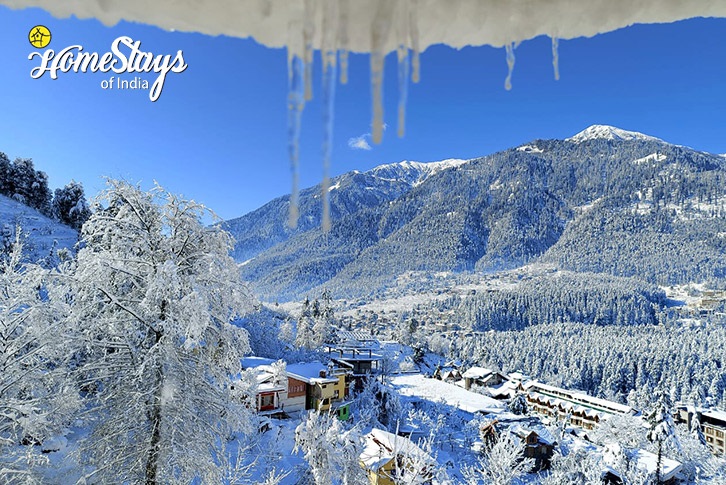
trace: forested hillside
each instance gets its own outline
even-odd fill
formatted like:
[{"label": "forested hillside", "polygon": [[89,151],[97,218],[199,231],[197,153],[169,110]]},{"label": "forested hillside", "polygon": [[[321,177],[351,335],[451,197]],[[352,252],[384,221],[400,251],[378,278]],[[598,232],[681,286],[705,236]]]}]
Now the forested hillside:
[{"label": "forested hillside", "polygon": [[46,263],[52,265],[58,260],[58,250],[64,248],[72,248],[78,240],[78,232],[91,213],[82,185],[73,180],[53,193],[49,187],[47,173],[36,169],[31,158],[17,158],[11,161],[4,152],[0,152],[0,231],[0,255],[6,255],[18,235],[24,244],[26,258],[33,261],[42,260]]},{"label": "forested hillside", "polygon": [[[475,160],[442,168],[402,190],[391,180],[386,189],[370,190],[370,177],[358,173],[342,175],[339,190],[349,210],[334,212],[332,232],[325,234],[319,229],[319,219],[311,216],[294,231],[286,230],[284,237],[274,236],[284,229],[286,204],[282,198],[258,210],[268,215],[274,207],[276,216],[261,224],[246,216],[242,238],[234,250],[239,262],[254,258],[242,267],[243,277],[254,283],[263,298],[277,300],[299,299],[315,287],[328,287],[338,296],[352,297],[373,294],[389,286],[396,277],[408,271],[490,271],[517,267],[541,259],[567,269],[633,277],[652,283],[682,283],[706,280],[718,285],[726,273],[726,159],[672,144],[647,136],[606,127],[596,127],[568,140],[541,140]],[[317,202],[308,196],[305,213],[320,211]],[[370,192],[380,195],[372,201],[359,195]],[[270,247],[264,249],[256,241],[269,241]],[[629,136],[606,136],[616,131]]]}]

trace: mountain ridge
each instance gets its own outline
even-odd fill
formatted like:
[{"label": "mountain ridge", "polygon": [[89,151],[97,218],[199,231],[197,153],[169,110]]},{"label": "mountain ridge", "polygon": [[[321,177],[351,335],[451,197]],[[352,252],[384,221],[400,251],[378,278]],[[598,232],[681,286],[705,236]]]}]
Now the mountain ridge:
[{"label": "mountain ridge", "polygon": [[[618,276],[640,276],[650,282],[680,281],[684,278],[720,278],[726,275],[726,253],[708,232],[726,233],[722,214],[726,214],[726,160],[721,156],[703,153],[642,134],[594,124],[577,140],[538,140],[481,158],[428,167],[407,162],[376,167],[380,176],[357,172],[341,175],[331,195],[349,201],[349,210],[334,212],[332,230],[326,235],[313,223],[257,251],[252,257],[237,259],[246,263],[240,270],[264,298],[284,300],[299,298],[309,292],[331,287],[338,296],[369,294],[384,289],[405,272],[470,271],[494,271],[514,268],[541,258],[566,269],[609,273]],[[319,212],[316,187],[302,195],[300,205]],[[669,260],[668,245],[677,243],[684,257],[680,261]],[[368,184],[379,190],[376,199],[364,204],[358,199],[371,191]],[[651,251],[634,249],[643,243],[657,249]],[[279,210],[276,217],[283,225],[287,214]],[[260,228],[250,227],[250,232],[263,238]],[[410,176],[404,182],[395,172],[403,171]],[[703,269],[693,269],[693,263],[704,262]],[[430,173],[417,183],[422,170]],[[646,261],[633,261],[634,255]]]}]

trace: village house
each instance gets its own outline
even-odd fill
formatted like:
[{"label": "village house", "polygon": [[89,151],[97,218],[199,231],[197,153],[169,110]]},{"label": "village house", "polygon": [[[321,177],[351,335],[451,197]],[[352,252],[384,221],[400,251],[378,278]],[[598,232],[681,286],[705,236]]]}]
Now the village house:
[{"label": "village house", "polygon": [[629,406],[598,398],[593,397],[581,392],[568,390],[548,385],[535,381],[529,381],[522,385],[525,392],[529,411],[551,419],[556,422],[568,418],[570,424],[585,429],[593,429],[604,419],[611,415],[626,415],[635,416],[639,412]]},{"label": "village house", "polygon": [[434,470],[437,465],[434,459],[408,438],[396,435],[383,430],[375,428],[364,437],[364,449],[360,456],[360,462],[367,474],[371,485],[394,485],[399,482],[399,478],[406,475],[414,475],[418,478],[414,483],[430,483]]},{"label": "village house", "polygon": [[699,420],[702,432],[713,453],[717,455],[726,455],[726,412],[714,409],[696,408],[689,406],[681,405],[676,408],[675,417],[677,421],[687,423],[688,428],[691,429],[691,423],[695,416]]},{"label": "village house", "polygon": [[288,378],[305,385],[305,409],[335,412],[339,419],[346,420],[350,418],[350,403],[348,399],[349,395],[350,373],[346,368],[338,366],[332,362],[327,365],[317,362],[292,364],[287,366],[287,372]]},{"label": "village house", "polygon": [[[660,470],[658,464],[658,458],[656,454],[640,449],[630,451],[629,455],[632,465],[652,479],[652,483],[655,483],[655,477],[659,476],[659,483],[665,485],[674,485],[681,482],[680,475],[683,468],[681,462],[661,456],[660,461]],[[602,480],[605,485],[623,485],[624,481],[624,477],[613,468],[616,464],[617,458],[602,447],[596,446],[589,444],[590,454],[593,450],[603,456],[602,467]]]},{"label": "village house", "polygon": [[463,378],[458,365],[454,362],[448,362],[442,366],[437,366],[433,374],[434,378],[448,382],[453,383],[459,382]]},{"label": "village house", "polygon": [[486,449],[494,445],[500,438],[503,433],[509,433],[521,441],[523,447],[522,454],[523,458],[532,458],[535,462],[535,469],[548,468],[556,443],[552,436],[536,419],[528,418],[518,418],[513,420],[501,419],[496,419],[480,427],[480,436]]},{"label": "village house", "polygon": [[331,360],[341,367],[349,370],[354,384],[354,389],[357,391],[363,389],[366,381],[371,375],[375,375],[381,373],[383,357],[368,346],[352,346],[348,347],[340,346],[327,346],[328,354]]},{"label": "village house", "polygon": [[[350,371],[333,364],[327,365],[317,362],[287,365],[276,364],[270,359],[255,357],[247,357],[242,361],[243,369],[253,370],[257,383],[257,392],[255,398],[256,411],[263,415],[275,415],[288,414],[308,409],[334,412],[342,420],[346,420],[350,417],[349,396]],[[279,371],[284,368],[284,372]]]},{"label": "village house", "polygon": [[485,387],[491,387],[500,385],[507,380],[507,376],[499,372],[486,368],[473,366],[465,372],[462,375],[465,385],[465,389],[469,390],[472,386]]},{"label": "village house", "polygon": [[270,415],[281,414],[283,406],[287,399],[288,389],[288,380],[284,372],[280,372],[284,364],[275,364],[274,360],[256,357],[247,357],[242,360],[242,368],[253,372],[257,386],[257,391],[254,400],[255,410],[262,415]]}]

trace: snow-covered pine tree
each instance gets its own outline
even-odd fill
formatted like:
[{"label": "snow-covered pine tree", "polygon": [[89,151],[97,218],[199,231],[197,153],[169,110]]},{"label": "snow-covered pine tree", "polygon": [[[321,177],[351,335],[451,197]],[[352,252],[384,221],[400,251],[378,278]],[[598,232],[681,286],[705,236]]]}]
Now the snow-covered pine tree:
[{"label": "snow-covered pine tree", "polygon": [[107,207],[96,211],[82,228],[82,244],[74,276],[74,302],[72,316],[81,333],[86,355],[82,373],[89,391],[88,402],[94,419],[92,432],[81,449],[89,477],[102,482],[156,484],[200,479],[203,483],[220,483],[231,457],[225,452],[227,440],[238,431],[250,431],[251,411],[231,395],[230,377],[241,372],[240,358],[249,350],[247,332],[228,323],[247,308],[249,298],[239,279],[236,265],[229,255],[232,244],[230,236],[219,228],[205,227],[200,220],[208,210],[197,203],[178,198],[156,187],[148,193],[123,181],[108,180],[108,188],[101,194],[99,202]]},{"label": "snow-covered pine tree", "polygon": [[650,429],[647,436],[649,441],[654,444],[657,456],[656,471],[656,484],[662,483],[661,479],[662,473],[662,458],[667,445],[671,444],[680,450],[680,444],[676,435],[675,426],[671,414],[671,406],[669,398],[665,393],[661,393],[659,400],[647,419]]},{"label": "snow-covered pine tree", "polygon": [[56,189],[51,206],[52,215],[61,222],[68,225],[73,228],[79,230],[90,215],[90,209],[86,200],[82,185],[72,180],[64,187],[60,189]]},{"label": "snow-covered pine tree", "polygon": [[511,412],[516,415],[524,415],[528,413],[528,408],[526,398],[523,393],[518,393],[509,403],[508,407]]},{"label": "snow-covered pine tree", "polygon": [[315,337],[313,330],[314,323],[313,316],[309,299],[306,298],[302,306],[300,317],[298,318],[296,332],[295,345],[304,349],[309,350],[317,348]]}]

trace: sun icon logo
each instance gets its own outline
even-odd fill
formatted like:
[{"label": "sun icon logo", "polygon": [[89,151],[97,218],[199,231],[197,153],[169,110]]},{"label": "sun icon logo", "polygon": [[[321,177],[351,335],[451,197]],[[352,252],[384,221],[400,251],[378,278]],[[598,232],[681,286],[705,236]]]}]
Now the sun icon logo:
[{"label": "sun icon logo", "polygon": [[43,48],[47,46],[50,42],[52,37],[50,30],[46,27],[42,25],[37,25],[32,28],[29,33],[28,36],[29,41],[33,47],[38,48]]}]

